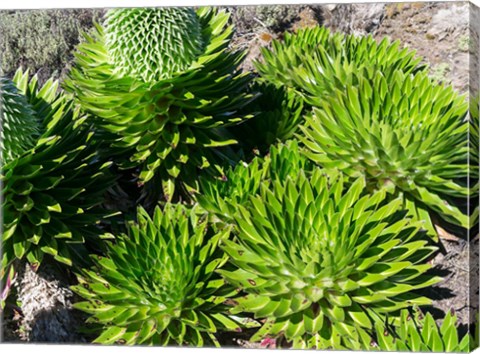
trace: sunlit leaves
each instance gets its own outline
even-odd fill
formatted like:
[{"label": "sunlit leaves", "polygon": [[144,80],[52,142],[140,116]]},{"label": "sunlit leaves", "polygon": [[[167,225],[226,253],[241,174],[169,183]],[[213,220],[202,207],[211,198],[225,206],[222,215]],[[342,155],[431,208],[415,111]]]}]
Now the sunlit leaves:
[{"label": "sunlit leaves", "polygon": [[138,211],[138,222],[128,224],[128,235],[117,236],[116,244],[110,246],[106,257],[92,256],[96,266],[93,271],[85,269],[79,277],[79,285],[72,288],[87,301],[76,303],[76,308],[90,314],[89,322],[101,324],[101,332],[94,342],[105,344],[171,344],[201,346],[209,344],[219,345],[214,335],[220,330],[235,330],[240,325],[222,313],[223,303],[231,293],[235,293],[216,272],[227,260],[226,255],[217,251],[218,244],[229,237],[229,229],[216,233],[212,233],[207,222],[198,218],[195,211],[180,205],[167,204],[163,211],[157,207],[152,218],[141,207]]},{"label": "sunlit leaves", "polygon": [[422,265],[423,257],[434,254],[435,248],[426,243],[419,224],[402,217],[400,198],[385,204],[385,191],[379,191],[370,196],[365,193],[365,181],[359,178],[350,186],[341,174],[329,177],[317,168],[309,178],[303,173],[270,183],[262,183],[259,194],[250,198],[251,202],[238,206],[239,211],[234,217],[238,230],[237,242],[225,242],[224,249],[238,269],[219,271],[230,283],[246,292],[248,296],[237,298],[233,312],[250,312],[258,319],[266,319],[265,323],[252,340],[283,334],[288,341],[294,341],[295,346],[302,347],[313,341],[323,349],[335,344],[335,335],[349,335],[359,328],[372,328],[372,323],[369,319],[373,314],[382,316],[414,304],[428,304],[429,300],[416,293],[417,289],[427,287],[439,281],[436,277],[425,275],[426,268]]},{"label": "sunlit leaves", "polygon": [[[468,125],[464,122],[467,106],[464,97],[458,96],[451,88],[435,85],[423,72],[413,76],[395,70],[389,79],[382,71],[365,70],[350,74],[356,85],[348,85],[346,90],[341,82],[313,108],[312,113],[305,118],[307,122],[298,137],[306,146],[306,155],[326,169],[338,169],[353,179],[362,176],[366,178],[371,189],[379,189],[393,184],[396,195],[405,195],[405,206],[414,217],[423,209],[436,212],[446,221],[468,227],[468,217],[456,206],[453,198],[467,198],[469,191],[462,179],[468,176]],[[417,219],[430,222],[427,212]],[[320,89],[311,88],[310,95],[321,94]],[[409,200],[416,201],[409,208]]]},{"label": "sunlit leaves", "polygon": [[109,12],[104,26],[98,26],[96,32],[80,46],[76,58],[76,63],[64,87],[74,94],[82,109],[93,114],[92,120],[100,135],[107,138],[116,161],[122,168],[139,168],[139,180],[142,184],[148,182],[161,185],[164,199],[171,200],[180,195],[188,199],[193,191],[197,190],[197,175],[202,174],[214,176],[223,176],[223,166],[228,164],[229,146],[236,142],[225,128],[239,123],[252,115],[239,111],[256,96],[246,91],[250,75],[237,70],[246,53],[228,50],[233,28],[227,24],[229,16],[225,11],[203,8],[196,10],[184,8],[157,8],[153,9],[116,9]]},{"label": "sunlit leaves", "polygon": [[[88,126],[84,125],[85,119],[72,107],[72,103],[64,95],[57,92],[58,84],[49,80],[44,86],[39,87],[36,76],[29,81],[27,72],[18,71],[13,81],[18,91],[16,95],[11,97],[12,101],[5,102],[8,106],[15,102],[34,113],[37,124],[32,146],[20,153],[2,166],[1,178],[3,187],[3,198],[2,271],[16,259],[25,259],[38,266],[46,253],[58,261],[71,266],[75,253],[82,249],[82,243],[90,241],[98,242],[100,231],[96,224],[111,213],[100,208],[105,190],[111,185],[114,179],[109,172],[110,163],[100,161]],[[21,115],[24,110],[14,110],[9,112],[15,119],[25,119]],[[6,129],[5,134],[13,133]],[[99,248],[100,244],[93,246]]]}]

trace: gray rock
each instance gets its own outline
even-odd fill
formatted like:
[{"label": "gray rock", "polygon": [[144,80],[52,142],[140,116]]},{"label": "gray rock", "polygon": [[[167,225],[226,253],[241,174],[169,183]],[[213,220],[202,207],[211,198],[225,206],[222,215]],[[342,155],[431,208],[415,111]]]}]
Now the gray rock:
[{"label": "gray rock", "polygon": [[448,8],[439,10],[432,18],[431,26],[427,32],[427,35],[434,37],[447,34],[456,31],[461,32],[468,27],[469,21],[469,4],[465,4],[461,6],[452,6]]},{"label": "gray rock", "polygon": [[332,30],[344,32],[349,34],[364,35],[374,32],[380,25],[385,15],[385,4],[377,3],[371,3],[367,4],[347,4],[327,5],[323,6],[323,11],[324,25],[331,28]]}]

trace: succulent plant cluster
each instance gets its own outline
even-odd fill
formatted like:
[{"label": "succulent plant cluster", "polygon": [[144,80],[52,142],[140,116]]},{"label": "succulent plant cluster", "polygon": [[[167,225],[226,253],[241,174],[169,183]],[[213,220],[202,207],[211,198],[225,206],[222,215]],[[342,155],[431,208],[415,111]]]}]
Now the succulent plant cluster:
[{"label": "succulent plant cluster", "polygon": [[468,174],[468,126],[464,121],[467,110],[467,102],[450,88],[433,85],[426,74],[409,75],[397,70],[388,81],[383,72],[365,70],[357,74],[352,72],[347,80],[357,83],[344,90],[340,80],[337,89],[313,108],[312,114],[307,116],[307,122],[302,128],[303,134],[300,138],[307,148],[307,155],[323,167],[338,169],[353,178],[364,176],[374,190],[391,183],[396,193],[405,194],[405,208],[411,209],[413,215],[421,215],[432,210],[451,223],[465,227],[469,226],[469,218],[452,203],[452,198],[467,198],[469,193],[465,179]]},{"label": "succulent plant cluster", "polygon": [[322,167],[340,170],[353,178],[364,176],[372,188],[380,188],[391,183],[395,195],[403,194],[405,198],[405,207],[411,211],[411,216],[424,220],[431,234],[436,235],[428,214],[433,212],[446,221],[465,228],[469,228],[469,218],[466,212],[467,197],[471,191],[467,185],[469,148],[468,143],[468,125],[465,121],[468,105],[464,96],[460,96],[450,87],[445,87],[434,83],[420,64],[420,59],[407,49],[399,50],[400,42],[389,43],[386,39],[378,44],[373,38],[330,34],[326,29],[308,29],[296,34],[287,34],[283,43],[275,42],[272,50],[264,49],[264,62],[256,64],[263,79],[289,88],[300,95],[311,109],[305,115],[306,123],[299,127],[298,137],[306,147],[305,154]]},{"label": "succulent plant cluster", "polygon": [[[78,47],[75,63],[61,89],[53,80],[40,87],[35,79],[20,70],[13,80],[1,79],[2,130],[0,139],[3,224],[0,301],[3,309],[15,276],[14,263],[56,261],[70,266],[79,283],[71,287],[81,299],[73,306],[89,315],[85,325],[95,344],[221,346],[233,333],[244,332],[252,342],[268,340],[286,348],[419,351],[469,351],[474,339],[462,333],[453,314],[446,315],[440,328],[425,306],[432,304],[428,290],[442,280],[431,272],[431,261],[439,249],[433,219],[468,229],[476,214],[469,215],[466,204],[478,188],[478,174],[470,165],[479,158],[468,141],[467,103],[451,88],[433,83],[415,52],[400,48],[400,43],[332,33],[324,28],[304,29],[273,42],[271,49],[262,49],[263,59],[256,63],[257,73],[243,72],[238,68],[247,53],[230,48],[233,29],[227,12],[212,8],[150,8],[142,9],[112,9]],[[119,187],[118,180],[141,193],[137,208],[120,213],[108,200]],[[473,110],[471,121],[479,121]]]}]

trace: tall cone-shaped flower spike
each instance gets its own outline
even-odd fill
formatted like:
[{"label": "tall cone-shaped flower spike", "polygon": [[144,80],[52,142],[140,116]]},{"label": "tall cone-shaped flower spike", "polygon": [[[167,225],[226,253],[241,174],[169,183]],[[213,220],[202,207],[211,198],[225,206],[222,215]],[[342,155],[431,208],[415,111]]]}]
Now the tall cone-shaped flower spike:
[{"label": "tall cone-shaped flower spike", "polygon": [[203,47],[202,27],[198,17],[193,9],[187,8],[165,8],[156,10],[139,8],[141,9],[122,9],[110,11],[105,24],[106,34],[106,43],[112,62],[118,74],[135,76],[147,82],[161,78],[167,78],[178,72],[186,70],[198,57],[202,53]]}]

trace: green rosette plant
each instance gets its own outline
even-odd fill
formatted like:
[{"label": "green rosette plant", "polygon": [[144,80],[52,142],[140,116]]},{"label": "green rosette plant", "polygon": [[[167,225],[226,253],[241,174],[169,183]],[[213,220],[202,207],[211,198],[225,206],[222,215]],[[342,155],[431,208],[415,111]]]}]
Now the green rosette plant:
[{"label": "green rosette plant", "polygon": [[78,276],[79,284],[72,289],[86,300],[73,306],[92,315],[87,321],[96,325],[101,333],[93,342],[104,344],[133,344],[166,345],[170,344],[196,346],[211,345],[219,345],[215,336],[221,330],[239,330],[239,324],[222,313],[227,306],[223,304],[235,291],[215,272],[227,262],[227,256],[218,248],[218,244],[228,238],[229,233],[228,229],[215,233],[210,230],[208,222],[198,217],[194,209],[189,210],[184,205],[167,203],[163,211],[157,207],[152,218],[140,207],[138,211],[138,222],[128,224],[128,234],[120,235],[115,244],[110,244],[106,257],[93,256],[94,268],[85,270]]},{"label": "green rosette plant", "polygon": [[[409,75],[396,70],[389,79],[380,71],[365,69],[359,72],[338,68],[338,83],[330,95],[325,95],[307,117],[298,138],[304,143],[306,156],[326,169],[340,170],[353,180],[360,177],[366,178],[369,190],[388,187],[394,196],[403,195],[404,208],[410,211],[411,216],[425,222],[425,228],[437,237],[430,218],[431,211],[447,222],[469,228],[469,217],[460,207],[466,203],[469,193],[467,185],[468,169],[468,124],[465,120],[468,104],[463,96],[458,95],[452,88],[434,84],[425,73]],[[317,97],[322,93],[312,86],[310,94]]]},{"label": "green rosette plant", "polygon": [[281,40],[273,40],[271,48],[262,47],[262,58],[254,63],[262,80],[277,86],[284,86],[300,95],[306,92],[304,88],[306,82],[298,81],[298,77],[308,76],[313,64],[314,71],[319,73],[315,81],[310,83],[320,87],[326,91],[329,87],[330,81],[335,78],[322,76],[323,68],[334,62],[340,65],[349,63],[357,68],[368,67],[384,71],[401,70],[406,73],[414,73],[425,70],[426,66],[421,64],[422,58],[416,56],[416,52],[407,48],[401,49],[401,41],[390,42],[386,37],[379,43],[371,36],[346,35],[342,33],[332,33],[325,27],[304,28],[294,33],[286,32]]},{"label": "green rosette plant", "polygon": [[237,124],[249,117],[238,112],[255,97],[247,92],[250,74],[240,72],[238,68],[246,53],[227,49],[234,29],[227,24],[229,16],[225,11],[218,11],[208,7],[195,10],[188,8],[146,8],[141,9],[113,9],[107,13],[104,26],[98,26],[92,36],[86,35],[87,42],[79,46],[75,65],[65,83],[66,90],[73,93],[83,110],[92,113],[92,119],[102,136],[112,143],[111,154],[117,155],[117,161],[123,168],[138,168],[140,185],[150,181],[155,177],[155,183],[161,183],[164,198],[169,201],[174,197],[175,187],[181,185],[183,198],[189,198],[191,192],[197,188],[197,175],[202,171],[210,175],[223,175],[223,168],[229,161],[230,152],[226,147],[236,143],[226,128]]},{"label": "green rosette plant", "polygon": [[[422,58],[415,56],[416,52],[407,48],[401,49],[401,41],[390,42],[387,38],[378,43],[372,36],[347,35],[340,33],[331,33],[327,28],[321,27],[301,29],[294,33],[286,32],[281,40],[273,40],[271,47],[261,48],[262,55],[261,59],[254,62],[256,68],[259,74],[257,81],[281,91],[285,96],[283,105],[289,106],[287,111],[276,109],[274,105],[265,103],[263,107],[273,107],[273,109],[264,109],[268,113],[261,114],[242,126],[236,131],[240,133],[249,128],[261,128],[260,132],[250,134],[262,136],[268,133],[282,139],[284,133],[292,134],[299,133],[299,127],[304,124],[304,115],[310,112],[312,107],[319,105],[324,97],[337,87],[339,80],[346,85],[344,77],[340,76],[339,71],[346,68],[351,72],[356,72],[364,68],[368,68],[382,71],[388,76],[397,69],[407,73],[414,73],[426,70],[426,66],[421,63]],[[248,137],[248,132],[239,136],[239,140]],[[273,116],[269,117],[268,111],[272,111]]]},{"label": "green rosette plant", "polygon": [[83,249],[81,244],[90,240],[92,247],[99,248],[98,238],[101,233],[97,224],[109,214],[100,206],[103,200],[102,195],[111,184],[113,178],[109,172],[110,163],[99,161],[89,128],[85,123],[85,117],[79,115],[78,111],[72,108],[72,102],[66,99],[64,95],[57,93],[58,83],[49,80],[43,87],[38,87],[36,76],[29,81],[27,72],[18,71],[12,81],[2,78],[2,124],[3,128],[1,145],[2,155],[2,163],[0,176],[3,197],[2,201],[3,221],[2,246],[2,278],[8,267],[14,260],[26,258],[30,262],[38,266],[46,253],[56,260],[71,266],[73,256]]},{"label": "green rosette plant", "polygon": [[401,199],[385,202],[385,189],[365,195],[365,180],[360,178],[348,187],[342,174],[326,176],[321,169],[316,169],[309,178],[302,172],[296,177],[288,177],[283,181],[276,180],[271,186],[263,183],[260,195],[251,197],[248,205],[239,205],[235,219],[238,229],[236,240],[223,240],[223,248],[236,268],[219,270],[225,279],[243,292],[244,296],[235,298],[231,313],[250,313],[263,324],[250,340],[257,341],[267,338],[284,338],[296,348],[307,347],[340,349],[346,340],[358,339],[360,330],[373,329],[376,318],[384,318],[388,314],[394,316],[396,311],[414,305],[429,304],[430,300],[416,291],[437,283],[440,279],[426,272],[432,266],[426,262],[436,249],[420,230],[421,224],[405,217],[405,213],[401,211]]}]

